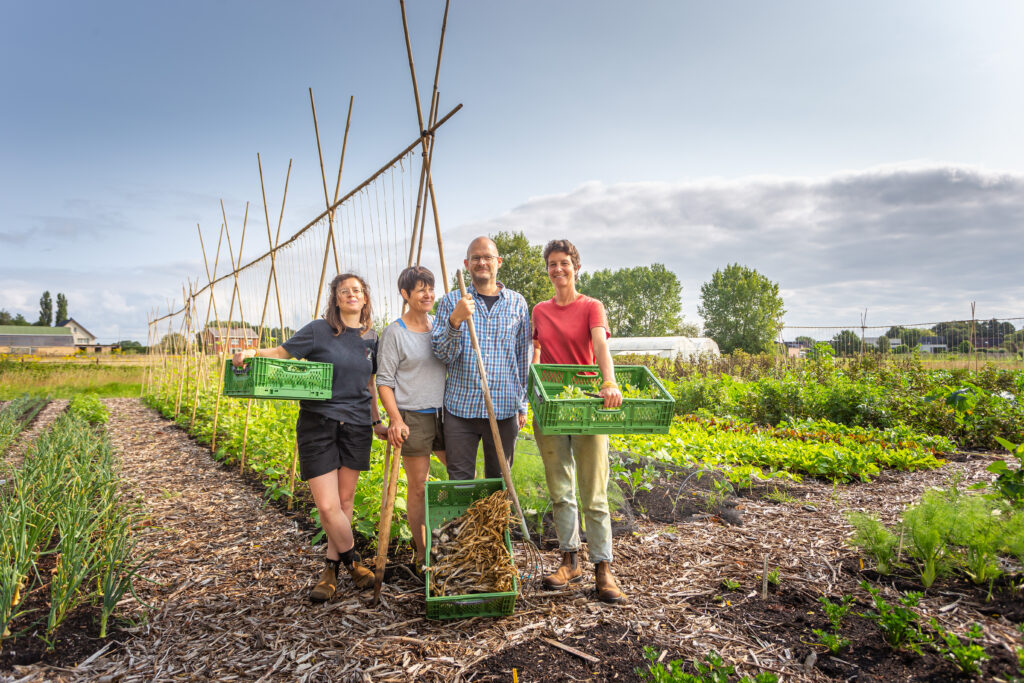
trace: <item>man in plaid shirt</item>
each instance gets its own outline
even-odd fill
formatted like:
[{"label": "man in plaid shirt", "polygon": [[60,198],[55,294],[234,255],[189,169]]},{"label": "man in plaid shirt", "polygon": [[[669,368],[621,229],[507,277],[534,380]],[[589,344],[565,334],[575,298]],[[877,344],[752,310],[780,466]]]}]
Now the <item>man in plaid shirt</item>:
[{"label": "man in plaid shirt", "polygon": [[496,279],[502,260],[494,241],[487,237],[478,237],[470,244],[464,264],[471,274],[472,282],[464,299],[456,289],[444,296],[438,306],[432,332],[433,353],[446,365],[448,370],[444,398],[444,430],[448,476],[453,480],[475,479],[477,447],[482,438],[486,478],[495,478],[501,475],[473,348],[466,321],[472,317],[481,349],[504,452],[511,467],[518,430],[525,424],[527,413],[526,387],[532,344],[532,336],[528,305],[522,295],[508,289]]}]

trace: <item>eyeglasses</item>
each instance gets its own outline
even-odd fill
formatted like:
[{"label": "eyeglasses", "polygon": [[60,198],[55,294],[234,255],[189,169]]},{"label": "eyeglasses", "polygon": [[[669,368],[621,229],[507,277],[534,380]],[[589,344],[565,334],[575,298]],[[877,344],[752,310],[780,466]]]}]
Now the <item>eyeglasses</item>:
[{"label": "eyeglasses", "polygon": [[488,263],[488,264],[501,257],[494,255],[474,255],[469,258],[470,262],[474,264],[478,264],[482,262]]},{"label": "eyeglasses", "polygon": [[346,288],[337,290],[338,295],[342,297],[347,297],[351,295],[358,296],[363,295],[363,290],[359,288],[349,289]]}]

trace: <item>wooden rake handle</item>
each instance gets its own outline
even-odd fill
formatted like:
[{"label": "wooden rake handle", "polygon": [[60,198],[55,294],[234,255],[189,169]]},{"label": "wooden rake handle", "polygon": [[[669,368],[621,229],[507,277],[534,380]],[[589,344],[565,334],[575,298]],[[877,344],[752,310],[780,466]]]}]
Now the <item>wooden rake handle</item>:
[{"label": "wooden rake handle", "polygon": [[[473,319],[471,317],[466,320],[477,363],[481,386],[484,395],[490,426],[500,468],[507,491],[518,514],[520,526],[525,540],[529,542],[531,538],[512,479],[510,469],[504,453],[495,411],[486,377],[486,373],[478,338],[476,333]],[[467,293],[462,270],[458,268],[456,275],[461,294],[464,298]]]},{"label": "wooden rake handle", "polygon": [[384,479],[382,487],[382,503],[379,521],[377,547],[375,563],[374,602],[379,600],[387,558],[391,527],[398,481],[401,447],[395,448],[393,452],[390,442],[386,446],[384,466]]}]

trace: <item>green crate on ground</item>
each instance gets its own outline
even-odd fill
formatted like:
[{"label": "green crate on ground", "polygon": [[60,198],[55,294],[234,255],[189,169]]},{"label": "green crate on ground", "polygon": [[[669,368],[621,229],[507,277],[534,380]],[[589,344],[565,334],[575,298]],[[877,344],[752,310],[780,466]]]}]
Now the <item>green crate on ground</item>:
[{"label": "green crate on ground", "polygon": [[645,366],[615,366],[616,381],[622,386],[629,384],[641,390],[655,389],[659,398],[626,398],[619,409],[604,409],[602,398],[560,399],[552,398],[562,393],[564,386],[578,386],[590,393],[598,393],[602,379],[597,365],[576,365],[534,364],[529,367],[528,399],[541,432],[546,435],[625,434],[641,434],[668,433],[674,413],[674,399],[657,378]]},{"label": "green crate on ground", "polygon": [[225,361],[223,395],[239,398],[324,400],[332,397],[333,366],[329,363],[256,357],[246,360],[243,366],[235,367],[230,360]]},{"label": "green crate on ground", "polygon": [[[430,555],[432,530],[463,514],[474,501],[487,497],[495,491],[506,489],[503,480],[498,478],[460,481],[427,481],[425,493],[426,565],[430,567]],[[505,592],[434,597],[430,595],[429,582],[426,587],[426,615],[428,619],[450,619],[489,616],[507,616],[513,613],[520,584],[516,579],[513,591]],[[504,532],[504,541],[511,560],[512,552],[509,532],[507,527]]]}]

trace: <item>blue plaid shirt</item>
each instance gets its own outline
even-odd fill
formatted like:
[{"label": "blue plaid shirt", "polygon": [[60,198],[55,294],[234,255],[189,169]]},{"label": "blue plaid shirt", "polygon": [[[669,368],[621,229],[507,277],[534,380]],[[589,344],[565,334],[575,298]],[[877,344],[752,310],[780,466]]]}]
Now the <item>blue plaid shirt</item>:
[{"label": "blue plaid shirt", "polygon": [[[527,414],[526,389],[532,344],[532,334],[528,307],[523,295],[507,289],[499,283],[498,300],[490,310],[472,285],[467,290],[474,298],[476,304],[473,320],[481,350],[492,400],[497,420],[506,419],[518,413]],[[438,306],[432,332],[432,345],[435,356],[446,364],[448,371],[443,404],[454,415],[464,418],[488,418],[487,409],[480,383],[478,370],[467,322],[454,329],[448,320],[461,295],[457,289],[443,296]]]}]

